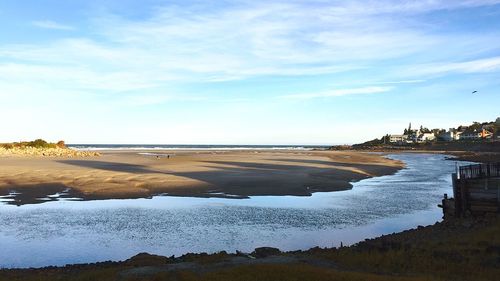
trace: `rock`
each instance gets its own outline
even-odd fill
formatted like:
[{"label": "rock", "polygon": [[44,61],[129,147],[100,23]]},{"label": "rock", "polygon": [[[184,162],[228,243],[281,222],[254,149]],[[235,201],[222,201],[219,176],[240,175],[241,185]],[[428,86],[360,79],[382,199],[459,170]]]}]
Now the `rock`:
[{"label": "rock", "polygon": [[147,253],[140,253],[136,255],[125,261],[126,264],[137,266],[144,265],[149,265],[147,266],[156,265],[163,265],[168,263],[169,262],[169,258],[162,256],[155,255]]},{"label": "rock", "polygon": [[66,148],[65,142],[61,140],[62,141],[57,142],[56,146],[60,148]]},{"label": "rock", "polygon": [[277,255],[281,254],[281,251],[279,249],[271,247],[258,247],[260,248],[256,248],[251,254],[253,256],[257,258],[264,258],[270,256]]}]

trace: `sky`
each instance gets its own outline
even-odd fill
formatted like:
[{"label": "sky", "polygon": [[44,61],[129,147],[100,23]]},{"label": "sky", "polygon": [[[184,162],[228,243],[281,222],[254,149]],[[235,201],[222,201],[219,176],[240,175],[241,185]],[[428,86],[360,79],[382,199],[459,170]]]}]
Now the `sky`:
[{"label": "sky", "polygon": [[51,141],[64,140],[68,143],[206,144],[345,144],[361,142],[384,135],[401,133],[408,124],[433,128],[448,128],[477,121],[492,121],[500,115],[500,0],[400,1],[279,1],[249,1],[71,0],[4,0],[0,4],[0,143],[43,138]]}]

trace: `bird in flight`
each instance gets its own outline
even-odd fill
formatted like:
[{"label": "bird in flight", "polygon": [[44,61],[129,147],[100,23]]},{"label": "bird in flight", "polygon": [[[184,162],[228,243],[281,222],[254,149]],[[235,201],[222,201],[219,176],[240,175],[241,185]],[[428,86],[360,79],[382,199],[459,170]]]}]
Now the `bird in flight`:
[{"label": "bird in flight", "polygon": [[477,93],[477,90],[474,90],[472,93],[472,94]]}]

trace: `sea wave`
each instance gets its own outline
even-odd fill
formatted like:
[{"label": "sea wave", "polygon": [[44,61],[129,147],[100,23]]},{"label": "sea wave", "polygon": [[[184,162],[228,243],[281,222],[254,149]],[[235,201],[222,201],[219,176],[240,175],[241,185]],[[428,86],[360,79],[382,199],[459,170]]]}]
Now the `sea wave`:
[{"label": "sea wave", "polygon": [[95,151],[110,150],[209,150],[207,151],[216,150],[302,150],[325,149],[325,146],[264,146],[266,145],[258,146],[234,146],[230,145],[226,146],[222,145],[195,145],[191,146],[187,145],[68,145],[68,147],[77,150]]}]

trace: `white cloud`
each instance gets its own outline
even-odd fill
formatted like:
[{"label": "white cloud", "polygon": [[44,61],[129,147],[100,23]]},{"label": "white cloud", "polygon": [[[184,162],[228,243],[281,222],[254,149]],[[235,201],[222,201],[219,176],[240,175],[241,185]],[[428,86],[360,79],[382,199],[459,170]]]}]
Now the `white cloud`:
[{"label": "white cloud", "polygon": [[369,94],[382,93],[390,91],[393,88],[389,87],[384,87],[370,86],[368,87],[341,89],[312,93],[298,94],[282,96],[283,98],[292,99],[305,99],[324,98],[342,96],[350,95]]},{"label": "white cloud", "polygon": [[47,20],[44,20],[40,21],[33,21],[32,24],[37,27],[46,29],[65,30],[74,30],[74,28],[73,26],[61,24],[53,21]]},{"label": "white cloud", "polygon": [[500,56],[487,58],[474,60],[459,62],[449,62],[417,65],[408,69],[406,73],[413,76],[427,76],[431,75],[435,76],[439,76],[451,73],[480,73],[491,72],[500,70]]},{"label": "white cloud", "polygon": [[[495,4],[500,1],[355,1],[341,2],[318,1],[313,4],[306,2],[282,2],[273,4],[241,1],[215,10],[211,6],[169,6],[158,9],[149,19],[131,20],[114,15],[106,15],[89,23],[88,28],[98,37],[73,37],[42,44],[0,45],[0,72],[5,83],[21,83],[35,85],[46,83],[56,87],[77,90],[98,90],[115,92],[151,89],[179,82],[217,82],[244,79],[257,76],[292,76],[319,75],[368,70],[376,71],[380,64],[389,62],[395,75],[385,75],[382,80],[398,79],[401,69],[413,69],[413,57],[417,57],[426,65],[439,68],[441,73],[463,70],[468,67],[470,71],[482,71],[489,66],[460,65],[436,66],[435,61],[449,61],[465,52],[469,55],[479,52],[477,45],[488,46],[493,49],[500,46],[500,37],[490,33],[476,34],[438,34],[424,22],[413,19],[414,15],[431,11],[458,9],[466,7]],[[74,28],[51,21],[38,21],[33,23],[38,27],[70,30]],[[423,75],[434,74],[420,67],[414,71]],[[442,45],[452,46],[440,52]],[[406,82],[386,82],[386,84],[401,84]],[[497,69],[495,65],[489,65],[490,69]]]},{"label": "white cloud", "polygon": [[374,84],[409,84],[422,83],[426,81],[427,80],[421,79],[414,79],[412,80],[408,80],[390,81],[385,81],[373,83]]}]

